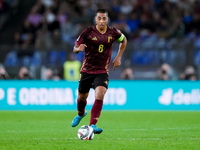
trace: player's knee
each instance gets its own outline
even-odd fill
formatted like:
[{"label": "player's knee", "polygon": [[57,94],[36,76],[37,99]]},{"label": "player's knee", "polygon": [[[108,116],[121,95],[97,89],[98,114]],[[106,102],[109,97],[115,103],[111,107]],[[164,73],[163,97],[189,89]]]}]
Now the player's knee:
[{"label": "player's knee", "polygon": [[100,86],[96,88],[95,91],[95,99],[103,100],[105,94],[107,90],[105,87],[101,86]]},{"label": "player's knee", "polygon": [[78,97],[78,100],[81,101],[85,101],[86,99],[86,97],[85,96],[82,96]]},{"label": "player's knee", "polygon": [[103,100],[105,93],[106,92],[97,92],[95,95],[95,99]]},{"label": "player's knee", "polygon": [[87,98],[88,94],[87,93],[85,94],[78,94],[78,100],[83,101],[85,101]]}]

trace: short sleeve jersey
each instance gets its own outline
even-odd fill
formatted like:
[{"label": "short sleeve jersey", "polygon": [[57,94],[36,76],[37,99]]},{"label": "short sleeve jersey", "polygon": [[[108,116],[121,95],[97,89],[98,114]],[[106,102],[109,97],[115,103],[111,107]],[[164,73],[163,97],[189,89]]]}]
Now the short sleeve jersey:
[{"label": "short sleeve jersey", "polygon": [[103,34],[102,34],[97,30],[95,25],[84,30],[80,35],[76,41],[75,44],[79,45],[82,44],[86,44],[87,46],[85,49],[85,53],[81,69],[81,72],[92,74],[108,73],[109,69],[109,64],[111,59],[112,47],[113,43],[117,40],[120,42],[122,41],[124,37],[120,30],[118,30],[114,28],[108,26],[107,29],[107,31]]}]

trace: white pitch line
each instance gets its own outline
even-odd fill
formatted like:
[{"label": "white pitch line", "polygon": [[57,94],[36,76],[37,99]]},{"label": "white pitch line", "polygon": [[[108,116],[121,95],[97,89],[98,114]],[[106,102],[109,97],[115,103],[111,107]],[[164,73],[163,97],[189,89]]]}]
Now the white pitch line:
[{"label": "white pitch line", "polygon": [[[145,129],[141,128],[140,130],[139,128],[137,129],[138,128],[134,129],[135,128],[129,129],[120,129],[123,131],[133,131],[135,130],[138,131],[136,130],[141,131],[156,130],[187,130],[196,129],[200,129],[199,127],[195,128],[197,127],[194,128],[190,127],[184,128],[186,127],[179,128],[181,127],[174,127],[172,128],[161,128]],[[18,131],[12,130],[14,131],[10,130],[12,131],[0,131],[0,133],[7,133],[12,132],[10,133],[15,132],[48,132],[50,131],[55,132],[54,130],[42,130],[38,131],[28,130],[16,130]],[[119,131],[119,129],[105,129],[105,131]],[[57,132],[61,132],[70,131],[72,130],[58,130],[60,131],[55,131]]]},{"label": "white pitch line", "polygon": [[[132,141],[139,140],[165,140],[169,138],[104,138],[107,140],[134,140]],[[177,138],[177,140],[200,140],[200,138]]]},{"label": "white pitch line", "polygon": [[9,132],[7,133],[12,132],[10,133],[15,132],[51,132],[49,131],[55,132],[59,132],[68,131],[72,131],[70,130],[61,130],[57,131],[51,130],[41,130],[37,131],[33,130],[20,130],[14,131],[15,130],[11,131],[0,131],[0,133],[4,133]]},{"label": "white pitch line", "polygon": [[123,129],[123,131],[127,131],[134,130],[148,130],[146,129]]},{"label": "white pitch line", "polygon": [[[200,129],[200,128],[195,128],[187,127],[189,128],[181,127],[183,128],[177,127],[173,127],[175,128],[160,128],[146,129],[133,129],[135,128],[131,129],[121,129],[124,131],[139,130],[145,130],[143,131],[148,130],[185,130],[196,129]],[[116,130],[117,130],[117,129],[116,128]],[[119,130],[119,129],[118,128],[118,130]]]}]

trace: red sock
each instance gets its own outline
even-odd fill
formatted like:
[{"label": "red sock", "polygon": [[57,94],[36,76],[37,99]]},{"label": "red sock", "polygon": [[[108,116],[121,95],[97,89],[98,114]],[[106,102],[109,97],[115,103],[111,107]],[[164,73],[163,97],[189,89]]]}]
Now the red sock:
[{"label": "red sock", "polygon": [[83,116],[85,112],[85,109],[87,102],[86,100],[84,101],[77,100],[77,106],[78,114],[79,116]]},{"label": "red sock", "polygon": [[103,105],[103,100],[101,100],[95,99],[95,101],[91,111],[91,114],[90,125],[93,124],[95,125],[97,122],[100,116]]}]

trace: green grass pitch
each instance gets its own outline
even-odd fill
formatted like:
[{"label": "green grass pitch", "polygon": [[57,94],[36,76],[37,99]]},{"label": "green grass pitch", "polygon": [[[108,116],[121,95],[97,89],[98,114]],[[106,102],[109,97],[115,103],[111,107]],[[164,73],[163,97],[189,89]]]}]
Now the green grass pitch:
[{"label": "green grass pitch", "polygon": [[200,112],[190,111],[103,111],[97,125],[105,130],[99,135],[95,135],[93,140],[87,141],[82,141],[77,138],[77,131],[80,126],[89,123],[90,115],[90,111],[77,127],[73,128],[71,126],[71,121],[77,113],[76,111],[0,111],[0,150],[200,150]]}]

